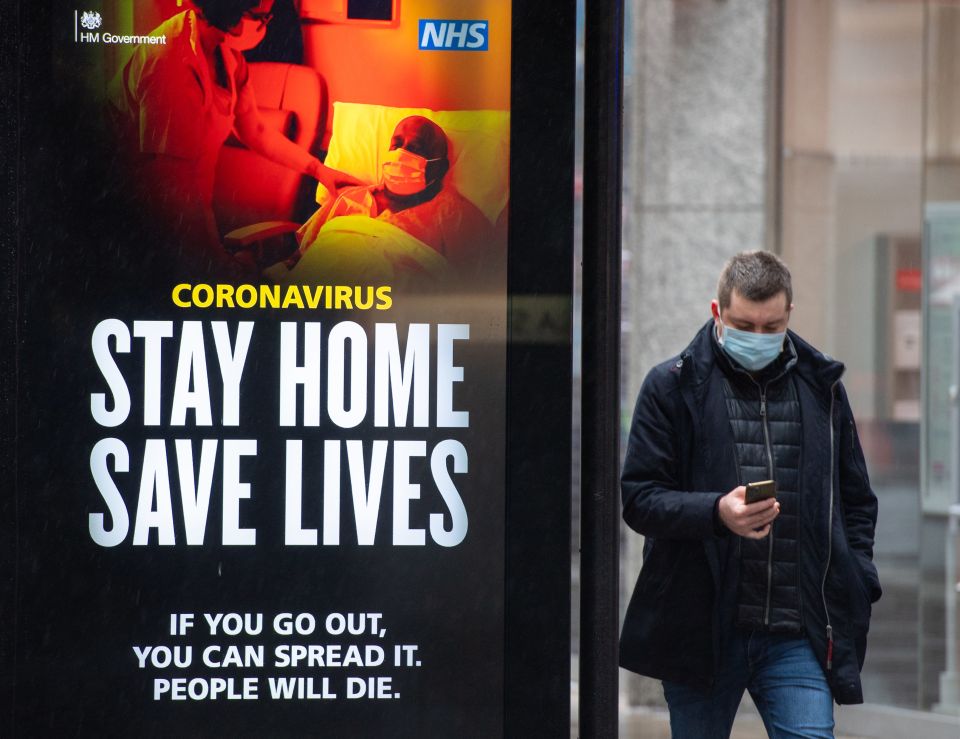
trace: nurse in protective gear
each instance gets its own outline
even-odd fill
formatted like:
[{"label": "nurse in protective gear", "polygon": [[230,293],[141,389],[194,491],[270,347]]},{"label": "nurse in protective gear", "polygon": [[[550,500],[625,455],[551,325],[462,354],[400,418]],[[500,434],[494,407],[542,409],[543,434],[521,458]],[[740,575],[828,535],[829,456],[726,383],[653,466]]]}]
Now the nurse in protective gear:
[{"label": "nurse in protective gear", "polygon": [[203,272],[238,276],[244,270],[222,249],[212,207],[215,172],[219,150],[232,130],[247,147],[279,164],[317,179],[333,193],[342,185],[359,183],[354,177],[325,166],[316,157],[261,121],[243,52],[256,46],[263,38],[272,16],[274,0],[193,0],[197,10],[187,10],[167,20],[149,35],[164,38],[166,43],[141,44],[110,85],[110,112],[124,151],[131,153],[135,184],[181,240],[180,248],[187,265]]}]

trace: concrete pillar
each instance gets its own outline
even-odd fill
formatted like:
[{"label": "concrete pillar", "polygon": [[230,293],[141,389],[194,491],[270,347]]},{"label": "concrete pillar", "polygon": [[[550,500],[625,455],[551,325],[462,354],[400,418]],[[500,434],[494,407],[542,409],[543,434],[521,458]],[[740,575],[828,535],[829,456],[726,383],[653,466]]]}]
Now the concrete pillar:
[{"label": "concrete pillar", "polygon": [[[748,0],[639,0],[632,6],[632,55],[628,61],[635,84],[627,90],[624,212],[625,291],[624,402],[626,424],[642,379],[652,366],[681,351],[707,317],[719,272],[726,258],[739,251],[774,244],[770,215],[776,209],[768,188],[771,142],[771,91],[777,75],[771,75],[770,32],[778,4]],[[625,530],[627,556],[624,571],[624,593],[629,596],[640,567],[642,538]],[[631,704],[655,704],[663,701],[658,683],[629,676],[626,681]]]}]

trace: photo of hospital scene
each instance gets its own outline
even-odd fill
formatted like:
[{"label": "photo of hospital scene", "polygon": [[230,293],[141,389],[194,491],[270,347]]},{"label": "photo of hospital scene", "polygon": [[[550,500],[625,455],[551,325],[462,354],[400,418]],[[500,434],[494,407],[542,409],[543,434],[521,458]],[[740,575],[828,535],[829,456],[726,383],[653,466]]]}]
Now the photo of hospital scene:
[{"label": "photo of hospital scene", "polygon": [[75,12],[78,42],[99,47],[106,131],[115,143],[112,182],[162,234],[163,256],[183,278],[276,283],[347,283],[442,289],[461,286],[504,289],[509,194],[510,4],[485,0],[451,3],[427,0],[103,0],[98,11]]}]

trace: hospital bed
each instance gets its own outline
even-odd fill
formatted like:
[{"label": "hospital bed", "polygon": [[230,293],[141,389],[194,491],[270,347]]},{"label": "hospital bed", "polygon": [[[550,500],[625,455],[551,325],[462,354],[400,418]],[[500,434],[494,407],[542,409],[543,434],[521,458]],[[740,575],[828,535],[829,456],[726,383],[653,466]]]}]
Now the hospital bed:
[{"label": "hospital bed", "polygon": [[[347,102],[334,102],[330,143],[325,162],[328,166],[350,173],[369,185],[378,181],[384,153],[388,150],[394,128],[401,119],[413,115],[421,115],[434,121],[446,132],[450,146],[448,157],[451,165],[445,181],[479,209],[495,229],[495,238],[505,244],[509,194],[509,112],[494,110],[466,110],[436,111],[423,108],[407,108]],[[229,231],[224,238],[224,245],[229,251],[252,250],[255,261],[261,265],[280,260],[295,248],[292,238],[283,238],[300,228],[299,220],[281,215],[289,211],[277,208],[278,215]],[[323,187],[317,185],[313,208],[321,206],[329,195]],[[362,236],[351,237],[358,248],[362,248]],[[251,215],[260,216],[264,209],[249,208]],[[376,244],[383,244],[383,233],[376,235]]]}]

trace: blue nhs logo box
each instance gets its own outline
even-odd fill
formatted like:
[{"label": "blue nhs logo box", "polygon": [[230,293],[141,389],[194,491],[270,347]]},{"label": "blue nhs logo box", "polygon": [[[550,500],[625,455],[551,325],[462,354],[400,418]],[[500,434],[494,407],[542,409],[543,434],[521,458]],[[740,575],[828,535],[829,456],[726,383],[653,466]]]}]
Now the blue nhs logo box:
[{"label": "blue nhs logo box", "polygon": [[488,51],[488,20],[455,20],[419,19],[419,49],[435,51],[445,50],[462,51]]}]

